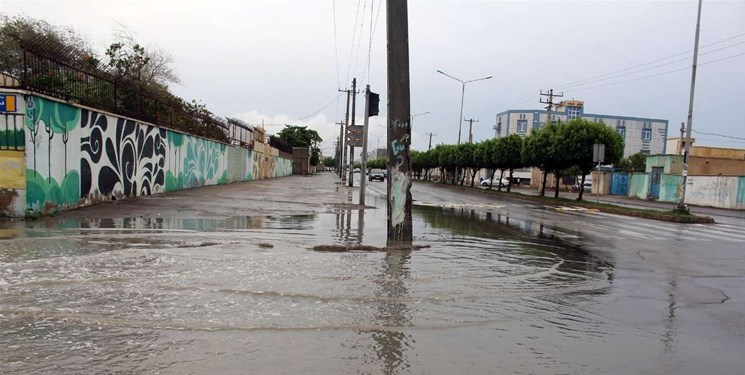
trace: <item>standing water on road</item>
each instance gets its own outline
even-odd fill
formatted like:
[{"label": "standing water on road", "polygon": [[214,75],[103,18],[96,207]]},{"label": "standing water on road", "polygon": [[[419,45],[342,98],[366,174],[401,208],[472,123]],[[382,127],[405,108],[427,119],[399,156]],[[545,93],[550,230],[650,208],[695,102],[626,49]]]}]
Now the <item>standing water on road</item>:
[{"label": "standing water on road", "polygon": [[[0,245],[0,373],[162,373],[451,373],[462,371],[477,373],[588,374],[630,372],[657,362],[644,353],[660,351],[660,337],[652,332],[630,328],[585,308],[609,298],[614,268],[577,247],[535,233],[530,222],[504,224],[503,218],[464,210],[417,206],[414,211],[415,243],[430,247],[413,251],[313,252],[313,245],[346,244],[385,245],[385,209],[338,204],[294,214],[271,213],[223,217],[214,214],[159,217],[160,213],[130,217],[96,218],[96,209],[27,223],[24,227],[5,230]],[[383,197],[369,196],[368,204],[385,208]]]}]

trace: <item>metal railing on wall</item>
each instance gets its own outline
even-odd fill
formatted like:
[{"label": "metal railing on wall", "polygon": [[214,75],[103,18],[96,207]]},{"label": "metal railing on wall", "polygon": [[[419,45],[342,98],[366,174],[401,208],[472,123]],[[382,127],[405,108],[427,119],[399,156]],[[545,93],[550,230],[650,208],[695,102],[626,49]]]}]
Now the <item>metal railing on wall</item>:
[{"label": "metal railing on wall", "polygon": [[20,151],[25,149],[24,115],[15,113],[4,113],[0,115],[0,119],[2,119],[0,123],[0,150],[15,150]]},{"label": "metal railing on wall", "polygon": [[[0,88],[23,89],[104,111],[163,126],[181,132],[244,147],[253,147],[255,139],[254,127],[234,118],[223,118],[191,110],[188,103],[161,88],[148,86],[141,80],[119,74],[89,55],[73,49],[66,49],[42,38],[30,40],[19,40],[22,50],[22,61],[20,67],[12,72],[0,72]],[[25,145],[23,126],[23,114],[0,114],[5,117],[4,126],[0,125],[0,149],[23,149]],[[291,158],[293,148],[278,139],[271,145],[279,150],[283,157]]]},{"label": "metal railing on wall", "polygon": [[89,55],[70,49],[65,49],[42,38],[31,40],[21,40],[22,56],[21,68],[15,74],[8,72],[1,75],[0,87],[9,88],[20,88],[101,110],[166,127],[183,132],[224,142],[228,141],[228,124],[224,119],[191,110],[186,102],[161,88],[148,86],[142,81],[116,73]]}]

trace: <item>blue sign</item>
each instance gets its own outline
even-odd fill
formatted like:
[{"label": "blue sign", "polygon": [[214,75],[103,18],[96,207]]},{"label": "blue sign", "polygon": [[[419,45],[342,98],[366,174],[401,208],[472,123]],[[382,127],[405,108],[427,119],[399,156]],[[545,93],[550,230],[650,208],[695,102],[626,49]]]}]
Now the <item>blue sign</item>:
[{"label": "blue sign", "polygon": [[17,108],[16,107],[16,95],[0,94],[0,112],[16,112]]}]

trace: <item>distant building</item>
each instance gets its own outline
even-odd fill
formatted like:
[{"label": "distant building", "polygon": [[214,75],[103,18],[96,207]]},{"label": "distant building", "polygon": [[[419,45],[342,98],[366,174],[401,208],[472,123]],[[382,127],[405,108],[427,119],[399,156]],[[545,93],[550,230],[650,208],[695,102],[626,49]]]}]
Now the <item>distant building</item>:
[{"label": "distant building", "polygon": [[[552,114],[552,122],[564,122],[579,117],[590,121],[602,123],[616,130],[625,140],[624,158],[640,152],[650,154],[664,154],[666,150],[666,145],[668,125],[668,120],[623,116],[584,113],[584,102],[580,100],[565,100],[558,104]],[[544,127],[548,118],[546,110],[517,109],[502,112],[496,115],[497,123],[494,127],[496,138],[512,134],[528,135],[533,131]]]},{"label": "distant building", "polygon": [[368,160],[383,159],[387,158],[387,149],[385,148],[378,148],[369,152],[368,153]]}]

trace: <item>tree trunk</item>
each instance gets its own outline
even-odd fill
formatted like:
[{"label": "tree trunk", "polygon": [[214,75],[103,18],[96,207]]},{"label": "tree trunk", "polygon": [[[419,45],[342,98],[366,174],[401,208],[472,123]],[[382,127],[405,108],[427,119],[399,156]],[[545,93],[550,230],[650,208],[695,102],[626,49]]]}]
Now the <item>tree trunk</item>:
[{"label": "tree trunk", "polygon": [[501,169],[500,172],[500,181],[498,183],[498,191],[502,192],[502,187],[501,182],[503,178],[504,173],[504,169]]},{"label": "tree trunk", "polygon": [[471,184],[471,185],[469,186],[474,187],[474,182],[476,173],[476,169],[472,169]]},{"label": "tree trunk", "polygon": [[556,173],[555,178],[555,193],[554,198],[559,198],[559,191],[560,177],[561,173]]},{"label": "tree trunk", "polygon": [[512,186],[513,175],[514,169],[509,169],[509,180],[507,188],[507,192],[511,192],[511,184]]},{"label": "tree trunk", "polygon": [[584,187],[585,179],[586,177],[584,173],[583,174],[581,178],[581,182],[579,188],[579,194],[577,200],[581,201],[583,199]]},{"label": "tree trunk", "polygon": [[543,171],[543,174],[541,187],[540,192],[540,196],[545,196],[545,189],[547,181],[547,175],[548,175],[547,171]]},{"label": "tree trunk", "polygon": [[491,174],[489,188],[491,191],[493,184],[494,178],[495,172],[496,174],[496,169],[494,169]]}]

